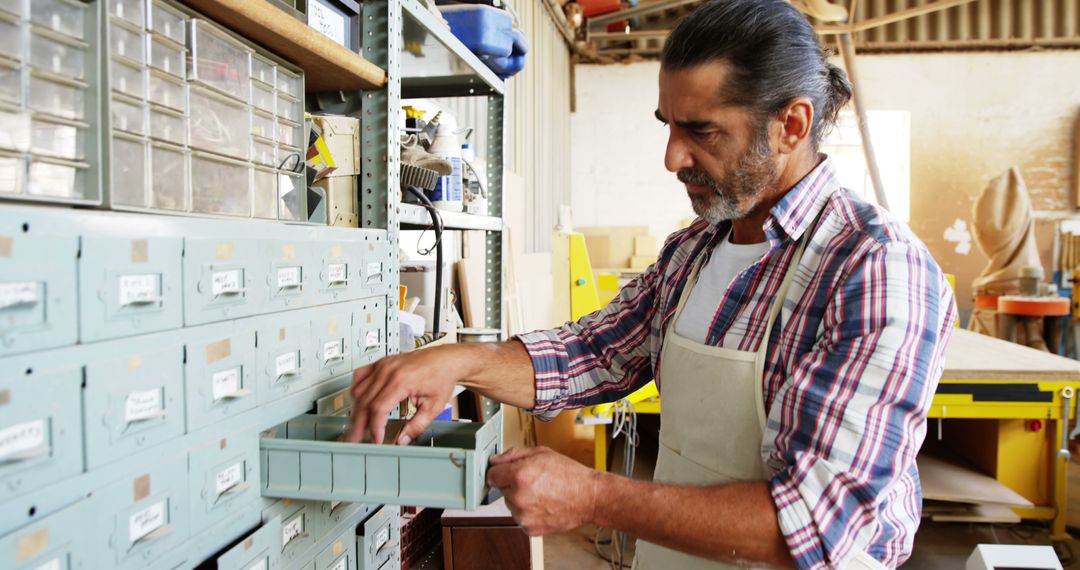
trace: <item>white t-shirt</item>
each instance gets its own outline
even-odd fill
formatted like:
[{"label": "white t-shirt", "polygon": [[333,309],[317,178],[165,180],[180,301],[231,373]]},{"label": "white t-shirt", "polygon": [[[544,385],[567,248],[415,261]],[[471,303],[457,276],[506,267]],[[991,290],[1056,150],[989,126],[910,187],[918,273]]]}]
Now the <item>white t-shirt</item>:
[{"label": "white t-shirt", "polygon": [[705,343],[713,320],[716,316],[723,296],[729,286],[739,274],[767,253],[770,245],[768,241],[755,244],[731,244],[730,237],[721,242],[713,252],[710,259],[700,270],[697,283],[691,291],[685,307],[675,326],[675,332],[681,336],[699,343]]}]

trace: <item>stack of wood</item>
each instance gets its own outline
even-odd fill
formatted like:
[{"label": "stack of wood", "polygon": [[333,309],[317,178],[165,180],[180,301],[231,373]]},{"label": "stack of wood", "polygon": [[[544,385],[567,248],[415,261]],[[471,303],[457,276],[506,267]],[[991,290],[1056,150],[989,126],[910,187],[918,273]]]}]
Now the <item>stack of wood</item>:
[{"label": "stack of wood", "polygon": [[1059,234],[1058,268],[1061,270],[1063,279],[1067,280],[1072,278],[1073,271],[1080,265],[1080,234],[1075,234],[1066,230],[1062,230]]},{"label": "stack of wood", "polygon": [[939,522],[1018,523],[1022,520],[1011,507],[1032,507],[1033,503],[988,475],[955,458],[943,459],[924,453],[917,458],[924,498],[923,517]]}]

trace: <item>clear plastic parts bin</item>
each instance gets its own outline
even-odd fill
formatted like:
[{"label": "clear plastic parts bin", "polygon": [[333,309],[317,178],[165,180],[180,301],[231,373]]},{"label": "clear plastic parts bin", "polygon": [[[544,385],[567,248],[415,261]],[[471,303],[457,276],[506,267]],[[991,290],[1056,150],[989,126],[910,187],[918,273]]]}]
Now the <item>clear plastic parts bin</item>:
[{"label": "clear plastic parts bin", "polygon": [[190,146],[230,157],[248,160],[250,151],[249,136],[249,107],[202,88],[191,86],[189,93],[190,109]]},{"label": "clear plastic parts bin", "polygon": [[72,122],[38,116],[32,121],[31,151],[36,154],[78,161],[86,159],[86,142],[88,127],[85,123]]},{"label": "clear plastic parts bin", "polygon": [[192,192],[192,210],[201,213],[251,217],[251,167],[247,163],[197,152],[191,154]]},{"label": "clear plastic parts bin", "polygon": [[190,166],[188,162],[188,153],[181,147],[154,143],[151,147],[151,207],[165,210],[188,211],[189,180]]},{"label": "clear plastic parts bin", "polygon": [[34,0],[28,3],[30,8],[30,19],[33,23],[71,37],[79,39],[85,39],[85,20],[88,16],[88,5],[74,0]]},{"label": "clear plastic parts bin", "polygon": [[118,25],[110,22],[108,29],[110,49],[110,53],[113,58],[121,58],[140,65],[146,62],[144,34],[138,30],[132,30],[122,25]]},{"label": "clear plastic parts bin", "polygon": [[179,145],[185,145],[187,137],[187,117],[181,113],[163,108],[151,107],[150,112],[150,123],[149,134],[151,138]]},{"label": "clear plastic parts bin", "polygon": [[185,65],[186,53],[182,46],[178,46],[170,42],[159,40],[155,38],[150,43],[150,55],[149,62],[151,67],[171,75],[182,78],[185,74]]},{"label": "clear plastic parts bin", "polygon": [[122,131],[141,135],[146,133],[146,106],[144,102],[136,99],[126,98],[119,95],[114,95],[110,102],[111,123],[114,130]]},{"label": "clear plastic parts bin", "polygon": [[97,198],[93,196],[87,196],[87,164],[67,161],[35,157],[30,160],[26,188],[26,194],[32,196],[68,200],[80,200]]},{"label": "clear plastic parts bin", "polygon": [[250,78],[250,60],[251,50],[209,22],[193,18],[190,22],[191,38],[190,44],[192,63],[189,73],[189,78],[219,90],[244,102],[249,102]]},{"label": "clear plastic parts bin", "polygon": [[147,203],[147,164],[148,160],[146,143],[138,138],[119,135],[115,135],[112,139],[111,158],[111,175],[110,179],[111,199],[114,204],[136,207],[145,207]]},{"label": "clear plastic parts bin", "polygon": [[140,99],[144,99],[146,90],[145,79],[145,69],[140,66],[135,66],[116,59],[109,61],[111,85],[112,90],[118,92]]},{"label": "clear plastic parts bin", "polygon": [[86,86],[80,83],[42,75],[36,73],[30,76],[29,106],[32,110],[63,118],[77,120],[83,119],[85,114],[85,101]]},{"label": "clear plastic parts bin", "polygon": [[181,81],[157,71],[151,71],[149,78],[149,99],[152,103],[180,111],[187,111],[186,85]]},{"label": "clear plastic parts bin", "polygon": [[151,13],[149,20],[149,28],[153,33],[169,39],[181,45],[186,44],[186,23],[188,19],[185,15],[159,1],[153,1],[150,7]]}]

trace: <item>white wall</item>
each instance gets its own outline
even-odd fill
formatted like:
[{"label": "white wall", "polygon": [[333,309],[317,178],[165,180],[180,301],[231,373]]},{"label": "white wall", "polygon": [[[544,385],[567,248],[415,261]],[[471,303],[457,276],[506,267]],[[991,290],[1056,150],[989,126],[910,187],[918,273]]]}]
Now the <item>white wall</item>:
[{"label": "white wall", "polygon": [[[1080,100],[1080,83],[1069,79],[1080,76],[1080,51],[1009,52],[860,55],[857,62],[868,109],[909,111],[911,134],[911,226],[946,271],[957,274],[961,308],[970,306],[970,283],[983,269],[987,259],[974,247],[968,254],[958,252],[957,243],[946,240],[947,230],[959,219],[971,225],[971,205],[988,181],[1016,164],[1022,171],[1040,218],[1037,233],[1045,267],[1049,270],[1054,218],[1073,215],[1074,133]],[[571,119],[574,216],[578,225],[650,225],[656,237],[662,237],[690,212],[687,198],[674,176],[664,170],[662,162],[666,133],[652,116],[656,104],[658,64],[650,62],[619,66],[577,66],[577,112]]]},{"label": "white wall", "polygon": [[663,165],[667,130],[656,120],[658,63],[649,62],[626,65],[577,65],[576,70],[576,93],[577,109],[571,118],[571,203],[575,226],[648,225],[653,235],[662,238],[679,227],[680,220],[694,216],[683,186]]}]

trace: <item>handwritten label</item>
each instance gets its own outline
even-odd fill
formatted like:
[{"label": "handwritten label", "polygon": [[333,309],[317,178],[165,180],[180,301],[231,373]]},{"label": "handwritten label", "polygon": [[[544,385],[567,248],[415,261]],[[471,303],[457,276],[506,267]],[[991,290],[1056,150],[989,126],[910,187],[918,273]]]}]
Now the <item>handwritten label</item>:
[{"label": "handwritten label", "polygon": [[211,277],[211,289],[214,296],[225,294],[233,294],[241,292],[242,270],[235,269],[226,271],[214,272]]},{"label": "handwritten label", "polygon": [[328,7],[318,0],[314,0],[308,4],[308,23],[310,27],[344,47],[348,48],[345,38],[346,22],[345,16]]},{"label": "handwritten label", "polygon": [[389,540],[389,527],[384,527],[377,532],[375,544],[376,544],[375,549],[377,551],[383,547]]},{"label": "handwritten label", "polygon": [[278,288],[298,287],[301,283],[301,267],[286,267],[284,268],[279,268],[277,272],[277,284]]},{"label": "handwritten label", "polygon": [[373,330],[367,332],[365,336],[365,347],[370,348],[378,346],[380,343],[380,330]]},{"label": "handwritten label", "polygon": [[154,302],[158,297],[158,275],[152,274],[142,274],[140,275],[122,275],[119,279],[119,302],[120,306],[126,306],[139,303]]},{"label": "handwritten label", "polygon": [[304,529],[304,517],[303,514],[295,517],[291,520],[285,523],[282,528],[282,544],[284,546],[302,534]]},{"label": "handwritten label", "polygon": [[0,459],[4,459],[14,455],[41,447],[45,444],[46,432],[46,423],[44,419],[16,424],[0,431]]},{"label": "handwritten label", "polygon": [[348,559],[347,555],[338,560],[330,570],[346,570],[346,566]]},{"label": "handwritten label", "polygon": [[215,489],[219,495],[240,483],[244,480],[244,466],[242,461],[234,464],[216,474]]},{"label": "handwritten label", "polygon": [[377,276],[381,276],[382,272],[382,264],[377,262],[371,262],[367,264],[367,275],[369,278]]},{"label": "handwritten label", "polygon": [[62,570],[61,562],[60,559],[55,558],[35,568],[35,570]]},{"label": "handwritten label", "polygon": [[240,390],[240,368],[233,368],[218,372],[212,375],[212,399],[216,401],[234,394]]},{"label": "handwritten label", "polygon": [[0,309],[4,309],[20,305],[32,304],[36,304],[38,300],[38,284],[35,282],[23,282],[19,283],[0,283]]},{"label": "handwritten label", "polygon": [[296,352],[292,352],[280,355],[276,358],[275,363],[276,376],[280,377],[287,374],[295,372],[298,370],[298,356]]},{"label": "handwritten label", "polygon": [[259,560],[253,564],[249,566],[246,570],[267,570],[267,561],[265,557],[264,557]]},{"label": "handwritten label", "polygon": [[328,268],[328,280],[330,284],[336,284],[345,283],[347,276],[347,264],[330,264]]},{"label": "handwritten label", "polygon": [[125,421],[130,422],[151,418],[159,415],[162,408],[160,389],[132,392],[127,395],[125,402]]},{"label": "handwritten label", "polygon": [[324,344],[323,353],[324,362],[328,362],[342,356],[342,341],[340,339]]},{"label": "handwritten label", "polygon": [[166,506],[163,500],[133,514],[129,518],[129,541],[134,542],[142,538],[161,527],[165,525]]}]

